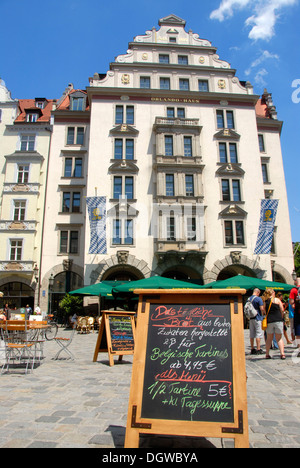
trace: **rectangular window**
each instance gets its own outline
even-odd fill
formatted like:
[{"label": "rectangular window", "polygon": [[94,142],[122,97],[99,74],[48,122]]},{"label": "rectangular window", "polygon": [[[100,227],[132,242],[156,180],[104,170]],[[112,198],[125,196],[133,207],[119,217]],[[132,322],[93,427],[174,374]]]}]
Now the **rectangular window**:
[{"label": "rectangular window", "polygon": [[225,127],[224,122],[224,115],[222,110],[217,110],[217,128],[221,129]]},{"label": "rectangular window", "polygon": [[169,90],[170,90],[170,78],[160,78],[160,89]]},{"label": "rectangular window", "polygon": [[78,231],[70,231],[70,253],[73,254],[77,254],[79,250],[79,235]]},{"label": "rectangular window", "polygon": [[67,130],[67,145],[75,145],[73,144],[79,145],[83,145],[84,143],[84,134],[85,130],[84,127],[68,127]]},{"label": "rectangular window", "polygon": [[62,212],[67,213],[65,212],[70,212],[70,192],[63,192],[63,199],[62,208]]},{"label": "rectangular window", "polygon": [[9,257],[10,261],[21,261],[22,259],[23,240],[21,239],[10,239],[10,255]]},{"label": "rectangular window", "polygon": [[60,253],[67,253],[68,251],[68,231],[61,231],[60,234]]},{"label": "rectangular window", "polygon": [[227,128],[232,129],[234,129],[235,125],[234,127],[234,122],[233,111],[226,111],[227,124]]},{"label": "rectangular window", "polygon": [[175,116],[175,108],[167,108],[167,117],[170,118],[174,118]]},{"label": "rectangular window", "polygon": [[71,100],[72,106],[72,110],[75,111],[82,111],[84,106],[84,98],[82,97],[73,97]]},{"label": "rectangular window", "polygon": [[68,127],[67,132],[67,145],[72,145],[74,144],[75,128],[73,127]]},{"label": "rectangular window", "polygon": [[178,58],[178,64],[183,65],[188,65],[188,56],[183,55],[179,55]]},{"label": "rectangular window", "polygon": [[129,219],[122,220],[120,219],[114,219],[113,222],[113,231],[112,244],[115,245],[133,245],[133,220]]},{"label": "rectangular window", "polygon": [[126,123],[130,125],[133,125],[134,123],[134,106],[126,106]]},{"label": "rectangular window", "polygon": [[177,108],[177,117],[180,118],[185,118],[185,109],[183,108]]},{"label": "rectangular window", "polygon": [[182,90],[189,90],[189,79],[179,79],[179,89]]},{"label": "rectangular window", "polygon": [[113,238],[112,242],[114,245],[118,245],[121,244],[121,220],[117,219],[116,219],[114,220],[113,221]]},{"label": "rectangular window", "polygon": [[191,157],[193,156],[192,151],[192,137],[186,137],[185,135],[184,140],[184,156],[187,157]]},{"label": "rectangular window", "polygon": [[168,156],[173,156],[173,136],[165,136],[165,155]]},{"label": "rectangular window", "polygon": [[140,77],[140,88],[145,89],[150,89],[150,77]]},{"label": "rectangular window", "polygon": [[115,199],[119,199],[120,196],[122,196],[122,177],[116,176],[114,178],[113,198]]},{"label": "rectangular window", "polygon": [[123,122],[123,106],[118,106],[117,104],[116,108],[115,123],[116,124],[122,124]]},{"label": "rectangular window", "polygon": [[77,131],[76,144],[79,145],[83,145],[84,143],[84,128],[82,127],[77,127]]},{"label": "rectangular window", "polygon": [[236,163],[238,162],[237,153],[237,147],[235,143],[229,143],[230,158],[230,162],[232,163]]},{"label": "rectangular window", "polygon": [[35,135],[21,135],[21,143],[20,150],[23,151],[34,151],[35,147]]},{"label": "rectangular window", "polygon": [[14,213],[13,217],[14,221],[24,221],[25,219],[26,205],[26,201],[24,200],[20,201],[16,200],[14,200]]},{"label": "rectangular window", "polygon": [[268,169],[267,164],[264,163],[261,165],[262,169],[263,181],[264,183],[268,183],[269,181],[268,173]]},{"label": "rectangular window", "polygon": [[232,180],[232,191],[233,201],[241,201],[240,185],[240,181],[238,180]]},{"label": "rectangular window", "polygon": [[81,193],[79,192],[73,192],[72,197],[72,212],[74,213],[78,213],[80,212],[81,198]]},{"label": "rectangular window", "polygon": [[219,143],[219,158],[221,163],[226,163],[228,162],[227,157],[227,148],[226,143]]},{"label": "rectangular window", "polygon": [[29,165],[18,165],[17,183],[20,184],[24,184],[28,183],[29,179]]},{"label": "rectangular window", "polygon": [[224,111],[222,110],[217,110],[217,128],[221,129],[224,128],[234,129],[235,128],[234,124],[234,120],[233,111],[226,111],[226,120],[225,122]]},{"label": "rectangular window", "polygon": [[259,148],[260,152],[265,152],[264,137],[263,135],[259,134],[258,136],[259,144]]},{"label": "rectangular window", "polygon": [[76,178],[82,177],[82,158],[75,158],[74,176]]},{"label": "rectangular window", "polygon": [[233,230],[232,221],[225,221],[225,241],[226,245],[232,245],[234,244],[233,235]]},{"label": "rectangular window", "polygon": [[79,251],[79,231],[70,231],[66,230],[64,231],[60,231],[60,242],[59,253],[62,254],[70,253],[71,254],[77,254]]},{"label": "rectangular window", "polygon": [[72,170],[73,162],[73,158],[65,158],[64,176],[65,177],[72,177]]},{"label": "rectangular window", "polygon": [[125,159],[128,160],[133,160],[134,158],[134,140],[132,139],[126,139],[125,154]]},{"label": "rectangular window", "polygon": [[187,240],[190,241],[195,241],[196,239],[196,218],[192,217],[193,218],[187,218]]},{"label": "rectangular window", "polygon": [[123,139],[115,139],[114,144],[114,159],[121,160],[123,155]]},{"label": "rectangular window", "polygon": [[186,192],[186,196],[191,197],[195,196],[194,195],[194,184],[193,175],[185,175],[185,182]]},{"label": "rectangular window", "polygon": [[134,106],[125,106],[125,112],[126,118],[124,121],[124,106],[120,105],[117,105],[116,107],[115,124],[121,124],[125,123],[130,124],[134,124]]},{"label": "rectangular window", "polygon": [[169,64],[169,55],[165,54],[159,54],[159,63],[168,64]]},{"label": "rectangular window", "polygon": [[127,220],[129,219],[125,220],[125,231],[124,244],[128,245],[132,245],[133,243],[133,220]]},{"label": "rectangular window", "polygon": [[244,226],[243,221],[225,221],[225,241],[226,245],[244,245]]},{"label": "rectangular window", "polygon": [[206,80],[198,80],[198,88],[200,92],[208,92],[209,88],[208,90],[208,81]]},{"label": "rectangular window", "polygon": [[166,196],[174,196],[174,174],[166,174]]},{"label": "rectangular window", "polygon": [[244,245],[244,231],[243,222],[241,221],[235,221],[236,235],[236,244]]},{"label": "rectangular window", "polygon": [[175,218],[173,217],[168,217],[167,220],[167,240],[170,241],[174,241],[176,240],[175,235]]},{"label": "rectangular window", "polygon": [[222,200],[225,201],[230,201],[230,189],[229,180],[222,180]]},{"label": "rectangular window", "polygon": [[133,177],[125,177],[125,195],[127,198],[132,200],[134,198],[133,183]]}]

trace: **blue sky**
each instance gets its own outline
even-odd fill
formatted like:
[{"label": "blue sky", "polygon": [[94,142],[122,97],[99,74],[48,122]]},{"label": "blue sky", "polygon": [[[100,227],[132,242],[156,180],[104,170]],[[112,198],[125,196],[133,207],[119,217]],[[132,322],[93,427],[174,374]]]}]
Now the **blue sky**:
[{"label": "blue sky", "polygon": [[229,62],[241,80],[249,80],[253,85],[255,94],[262,94],[265,88],[272,93],[279,120],[283,120],[282,145],[291,220],[293,241],[300,241],[300,200],[299,189],[300,179],[298,165],[300,142],[300,44],[299,36],[300,0],[146,0],[115,0],[111,2],[100,0],[0,0],[1,21],[0,36],[0,75],[14,98],[32,98],[36,97],[59,98],[67,85],[72,82],[75,88],[84,88],[89,85],[88,78],[96,72],[105,73],[116,56],[126,53],[128,44],[136,35],[140,35],[154,26],[158,29],[158,20],[172,13],[186,20],[186,30],[191,29],[202,38],[210,40],[217,48],[220,58]]}]

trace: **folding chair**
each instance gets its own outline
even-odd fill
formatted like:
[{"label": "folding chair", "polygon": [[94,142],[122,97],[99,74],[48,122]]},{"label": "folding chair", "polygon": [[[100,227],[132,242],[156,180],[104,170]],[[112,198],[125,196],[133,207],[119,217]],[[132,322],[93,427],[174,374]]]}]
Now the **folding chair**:
[{"label": "folding chair", "polygon": [[26,321],[20,321],[16,324],[6,320],[5,324],[1,330],[2,338],[4,342],[5,348],[5,362],[2,367],[1,374],[2,374],[6,365],[8,373],[11,363],[25,364],[25,373],[27,374],[29,365],[31,361],[31,370],[33,370],[36,356],[36,347],[34,342],[28,340],[28,332],[27,325]]},{"label": "folding chair", "polygon": [[68,349],[73,339],[76,329],[76,324],[74,324],[73,329],[69,338],[61,337],[55,337],[54,340],[60,347],[61,348],[57,353],[53,359],[56,360],[57,360],[61,352],[62,353],[64,351],[69,355],[72,360],[75,360],[75,358],[71,351]]}]

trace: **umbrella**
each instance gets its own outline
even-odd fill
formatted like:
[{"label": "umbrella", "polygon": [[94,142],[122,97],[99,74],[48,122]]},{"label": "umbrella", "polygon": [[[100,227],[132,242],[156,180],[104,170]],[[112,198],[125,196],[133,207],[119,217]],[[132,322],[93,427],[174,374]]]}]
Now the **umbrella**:
[{"label": "umbrella", "polygon": [[239,288],[249,290],[256,288],[263,290],[270,288],[274,289],[275,291],[288,292],[295,286],[289,284],[264,280],[252,277],[242,275],[238,275],[222,281],[217,281],[210,283],[206,285],[207,288],[218,289],[228,289]]},{"label": "umbrella", "polygon": [[196,284],[183,281],[176,280],[164,277],[158,276],[154,276],[152,277],[140,280],[128,282],[120,285],[113,288],[113,294],[117,296],[120,293],[132,293],[136,289],[200,289],[204,287]]},{"label": "umbrella", "polygon": [[75,290],[69,292],[69,294],[74,295],[82,295],[86,296],[90,295],[93,296],[97,296],[101,295],[103,297],[113,297],[112,292],[113,285],[114,286],[119,285],[123,283],[124,282],[112,281],[106,281],[108,282],[103,281],[98,283]]}]

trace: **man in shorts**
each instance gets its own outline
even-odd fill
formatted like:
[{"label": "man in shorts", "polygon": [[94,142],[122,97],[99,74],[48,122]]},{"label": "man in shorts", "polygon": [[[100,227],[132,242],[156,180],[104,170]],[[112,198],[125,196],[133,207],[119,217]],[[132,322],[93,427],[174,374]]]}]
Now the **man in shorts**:
[{"label": "man in shorts", "polygon": [[[257,312],[257,317],[250,319],[250,323],[249,327],[250,329],[250,333],[251,355],[261,354],[265,354],[261,349],[261,340],[263,339],[264,335],[262,328],[263,315],[265,314],[263,301],[261,297],[259,297],[261,292],[258,288],[254,288],[253,295],[249,298]],[[257,349],[255,349],[254,344],[254,340],[256,340]]]}]

